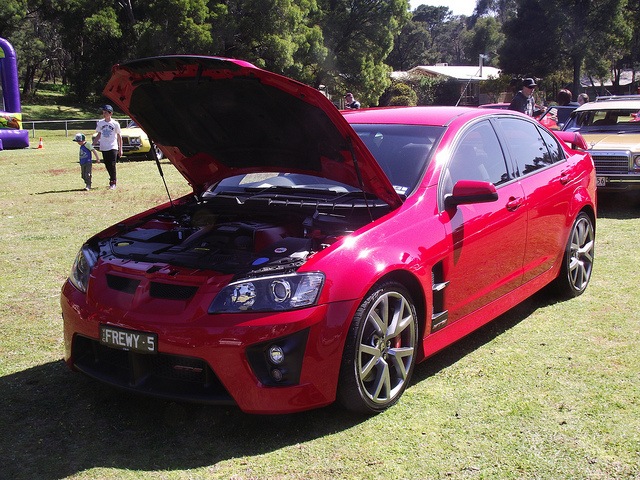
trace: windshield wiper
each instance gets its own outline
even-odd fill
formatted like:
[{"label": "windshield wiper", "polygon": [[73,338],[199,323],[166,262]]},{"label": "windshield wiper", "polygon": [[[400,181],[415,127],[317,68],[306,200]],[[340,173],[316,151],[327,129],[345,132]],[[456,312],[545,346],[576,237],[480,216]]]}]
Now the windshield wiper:
[{"label": "windshield wiper", "polygon": [[244,193],[254,193],[255,195],[276,193],[285,194],[303,194],[324,195],[328,194],[332,196],[340,195],[344,192],[336,192],[325,187],[323,188],[315,188],[299,186],[287,186],[277,185],[279,186],[259,187],[249,187],[244,189]]}]

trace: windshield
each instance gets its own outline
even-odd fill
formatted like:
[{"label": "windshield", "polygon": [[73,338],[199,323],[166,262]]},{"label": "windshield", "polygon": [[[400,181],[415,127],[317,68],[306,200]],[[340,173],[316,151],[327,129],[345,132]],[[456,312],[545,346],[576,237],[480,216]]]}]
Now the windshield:
[{"label": "windshield", "polygon": [[350,124],[376,159],[398,194],[406,196],[417,187],[430,160],[433,148],[445,130],[444,127],[416,125]]},{"label": "windshield", "polygon": [[601,131],[632,132],[636,133],[640,132],[640,117],[637,109],[603,109],[601,110],[591,110],[575,111],[565,126],[564,130],[569,131],[592,132]]},{"label": "windshield", "polygon": [[238,175],[227,178],[214,185],[205,193],[204,197],[215,195],[225,192],[228,193],[258,193],[271,190],[279,190],[293,193],[297,192],[301,193],[306,192],[325,192],[333,194],[343,194],[360,191],[350,186],[338,182],[323,178],[309,175],[293,173],[263,172]]},{"label": "windshield", "polygon": [[[406,125],[384,125],[352,124],[352,126],[379,164],[399,195],[406,196],[417,187],[429,163],[434,146],[444,131],[445,127]],[[274,172],[261,172],[237,175],[227,178],[209,188],[204,194],[205,198],[223,193],[249,193],[253,195],[276,190],[280,193],[303,194],[318,194],[322,193],[337,197],[362,191],[351,186],[329,179],[305,174]]]}]

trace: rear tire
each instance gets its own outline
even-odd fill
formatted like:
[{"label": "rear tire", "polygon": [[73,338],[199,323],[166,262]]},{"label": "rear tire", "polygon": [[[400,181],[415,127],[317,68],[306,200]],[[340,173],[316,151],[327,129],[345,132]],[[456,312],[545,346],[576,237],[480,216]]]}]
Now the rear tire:
[{"label": "rear tire", "polygon": [[416,311],[409,292],[398,282],[386,282],[375,287],[363,301],[353,317],[344,350],[338,385],[337,398],[346,409],[356,412],[368,414],[375,414],[383,411],[396,403],[410,382],[415,363],[419,333]]},{"label": "rear tire", "polygon": [[586,213],[581,212],[577,217],[573,224],[565,251],[559,275],[555,282],[556,287],[561,295],[571,298],[582,294],[586,289],[591,277],[594,258],[594,246],[595,232],[591,218]]}]

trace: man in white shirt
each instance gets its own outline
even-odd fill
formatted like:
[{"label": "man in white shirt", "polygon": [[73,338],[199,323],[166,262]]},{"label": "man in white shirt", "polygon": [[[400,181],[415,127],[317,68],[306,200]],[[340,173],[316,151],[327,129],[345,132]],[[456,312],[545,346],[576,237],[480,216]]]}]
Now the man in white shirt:
[{"label": "man in white shirt", "polygon": [[103,119],[97,123],[96,131],[99,132],[93,143],[95,146],[99,141],[99,148],[102,153],[104,163],[110,178],[109,188],[112,189],[116,188],[116,164],[117,160],[122,154],[122,141],[120,125],[117,121],[112,120],[113,110],[112,105],[106,105],[102,107]]}]

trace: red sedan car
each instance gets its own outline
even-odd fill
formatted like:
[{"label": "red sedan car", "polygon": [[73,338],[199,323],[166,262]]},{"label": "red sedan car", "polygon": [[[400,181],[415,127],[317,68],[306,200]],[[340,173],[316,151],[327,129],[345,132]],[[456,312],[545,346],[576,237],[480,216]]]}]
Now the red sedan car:
[{"label": "red sedan car", "polygon": [[514,112],[451,107],[412,107],[339,112],[328,99],[312,88],[237,60],[206,57],[175,56],[139,60],[115,66],[104,94],[141,125],[193,187],[193,193],[125,220],[90,238],[80,250],[61,295],[66,361],[71,368],[118,387],[175,400],[237,405],[247,413],[284,413],[324,406],[338,400],[351,410],[375,414],[396,403],[409,383],[414,365],[498,316],[551,282],[566,296],[580,295],[588,285],[593,265],[596,205],[594,166],[589,155],[566,144],[580,145],[580,134],[562,133],[563,141],[534,120]]}]

